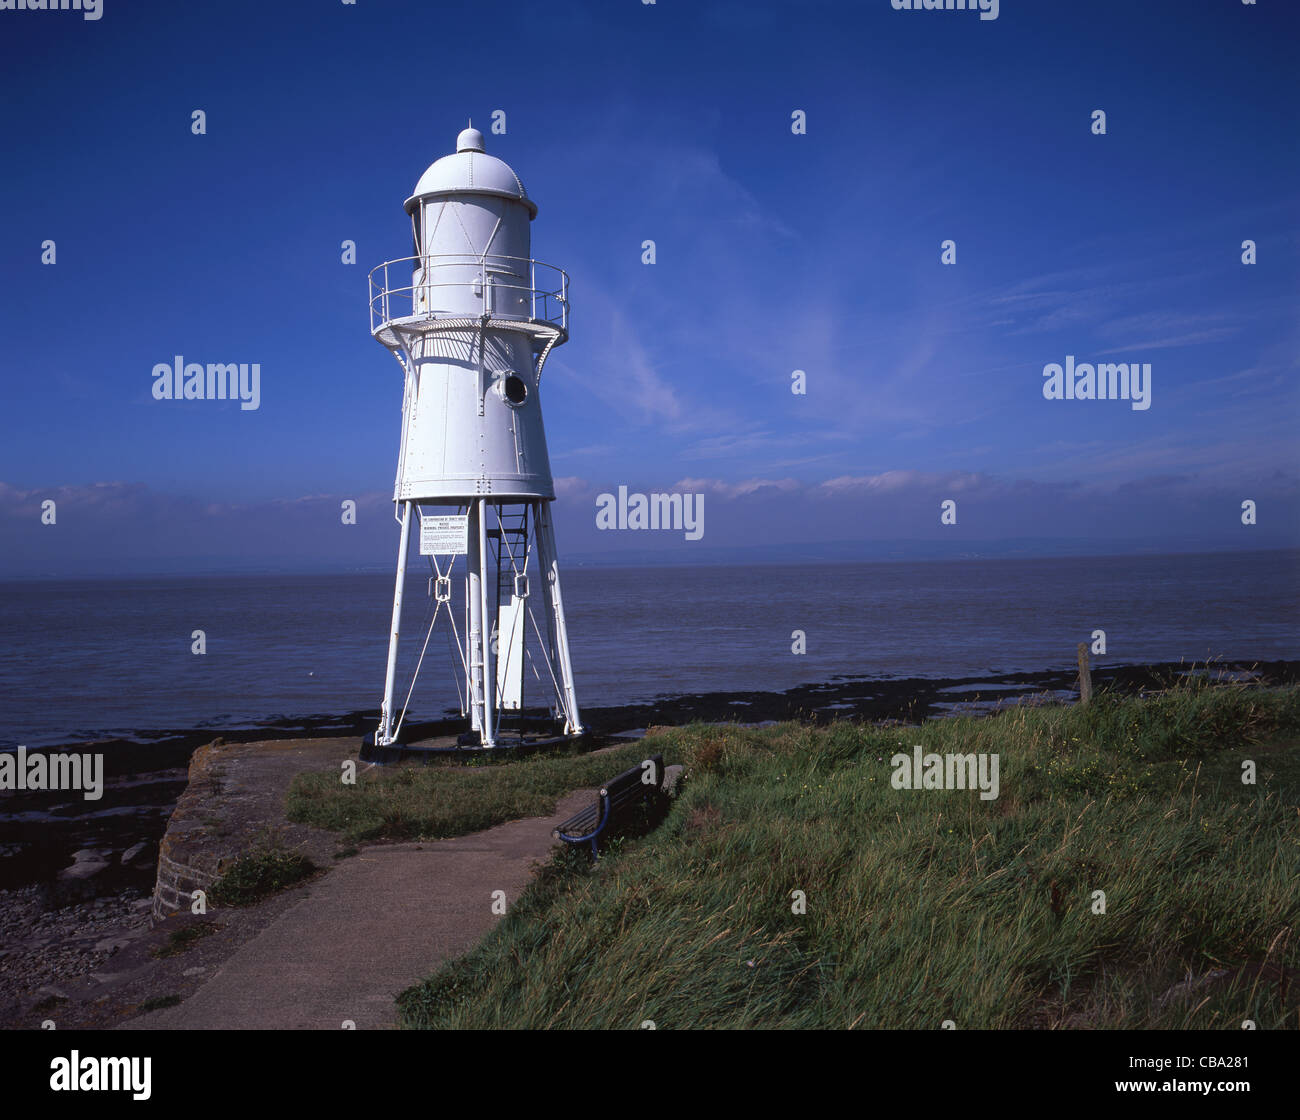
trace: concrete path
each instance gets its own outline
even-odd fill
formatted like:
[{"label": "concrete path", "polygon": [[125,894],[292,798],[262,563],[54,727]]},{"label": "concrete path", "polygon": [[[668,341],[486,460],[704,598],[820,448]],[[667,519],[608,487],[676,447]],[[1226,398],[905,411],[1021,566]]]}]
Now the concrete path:
[{"label": "concrete path", "polygon": [[227,960],[207,982],[181,1004],[129,1020],[121,1029],[340,1029],[349,1019],[360,1029],[396,1027],[395,995],[430,973],[439,962],[466,951],[500,919],[491,912],[493,891],[504,890],[508,906],[516,900],[531,878],[534,863],[547,858],[555,825],[593,799],[593,792],[583,790],[561,800],[553,817],[516,820],[480,833],[439,841],[370,847],[334,866],[327,875],[303,889],[303,897]]}]

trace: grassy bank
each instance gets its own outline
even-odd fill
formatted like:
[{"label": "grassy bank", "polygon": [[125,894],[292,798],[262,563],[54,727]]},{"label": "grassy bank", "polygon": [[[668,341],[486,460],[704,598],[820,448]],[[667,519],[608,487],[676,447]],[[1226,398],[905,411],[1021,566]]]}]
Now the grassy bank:
[{"label": "grassy bank", "polygon": [[560,797],[576,789],[592,787],[644,758],[644,748],[637,744],[598,754],[566,754],[535,756],[520,760],[502,759],[471,768],[461,764],[369,769],[360,773],[355,785],[343,785],[338,772],[297,774],[292,782],[286,804],[288,819],[338,832],[345,841],[432,839],[466,834],[519,818],[550,815]]},{"label": "grassy bank", "polygon": [[[762,731],[697,726],[669,733],[595,767],[603,775],[654,749],[687,764],[688,783],[666,822],[652,836],[622,845],[590,870],[578,859],[558,857],[481,944],[399,998],[405,1026],[444,1028],[633,1028],[650,1019],[659,1027],[831,1027],[914,1028],[1109,1027],[1239,1027],[1250,1018],[1262,1029],[1300,1026],[1300,984],[1280,982],[1296,964],[1300,910],[1300,689],[1186,688],[1142,700],[1097,699],[1090,707],[1021,709],[995,718],[931,722],[920,729],[782,726]],[[1000,760],[1000,797],[982,801],[976,792],[894,789],[890,757],[917,744],[934,753],[996,753]],[[459,779],[524,788],[533,782],[511,771],[552,764],[539,760]],[[1257,764],[1257,784],[1242,784],[1242,761]],[[805,892],[806,914],[793,913],[793,891]]]}]

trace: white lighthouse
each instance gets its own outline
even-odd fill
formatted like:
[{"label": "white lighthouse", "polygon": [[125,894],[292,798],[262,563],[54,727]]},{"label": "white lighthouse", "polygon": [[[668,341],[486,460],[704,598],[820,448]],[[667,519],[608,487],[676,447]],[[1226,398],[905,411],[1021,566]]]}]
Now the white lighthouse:
[{"label": "white lighthouse", "polygon": [[[402,743],[406,712],[422,666],[443,651],[429,649],[438,623],[448,630],[458,694],[478,746],[493,747],[504,741],[502,728],[529,704],[545,703],[566,736],[582,733],[573,681],[550,506],[554,496],[538,387],[550,349],[568,339],[568,277],[562,270],[532,260],[529,227],[538,210],[510,165],[485,152],[483,135],[471,126],[458,135],[455,153],[436,160],[422,175],[404,206],[411,219],[415,256],[385,263],[371,272],[371,332],[399,360],[406,378],[394,499],[401,530],[381,719],[373,741],[378,748]],[[404,587],[412,533],[428,565],[429,627],[403,697],[395,696]],[[541,575],[535,588],[529,580],[530,560]]]}]

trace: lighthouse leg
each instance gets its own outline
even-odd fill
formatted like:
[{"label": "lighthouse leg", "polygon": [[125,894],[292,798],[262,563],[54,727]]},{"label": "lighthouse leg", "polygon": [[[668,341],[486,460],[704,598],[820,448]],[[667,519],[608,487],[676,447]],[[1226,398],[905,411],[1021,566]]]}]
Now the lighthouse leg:
[{"label": "lighthouse leg", "polygon": [[545,653],[555,687],[552,708],[556,715],[564,713],[567,721],[562,685],[558,683],[558,657],[556,643],[556,630],[554,613],[551,608],[548,574],[550,570],[551,555],[547,550],[549,542],[545,541],[541,533],[542,509],[544,502],[540,501],[532,503],[534,516],[536,545],[538,552],[538,562],[546,590],[543,609],[546,626],[546,642]]},{"label": "lighthouse leg", "polygon": [[547,593],[548,636],[554,650],[562,695],[560,699],[566,720],[565,734],[579,734],[583,732],[577,703],[570,658],[554,535],[549,502],[541,501],[537,503],[537,531],[538,557]]},{"label": "lighthouse leg", "polygon": [[495,746],[492,718],[491,682],[490,623],[486,598],[487,583],[486,504],[481,498],[470,501],[468,510],[467,589],[468,627],[467,643],[470,691],[471,727],[479,732],[481,744],[485,747]]},{"label": "lighthouse leg", "polygon": [[483,708],[483,621],[479,535],[480,503],[474,499],[468,504],[466,573],[466,593],[467,621],[466,644],[469,682],[468,699],[472,730],[480,732],[480,742],[484,731]]},{"label": "lighthouse leg", "polygon": [[[489,585],[489,551],[487,545],[487,535],[488,504],[485,498],[479,502],[478,543],[479,550],[481,610],[483,621],[484,638],[483,643],[483,725],[482,746],[495,747],[497,721],[495,712],[494,695],[496,681],[493,651],[491,637],[494,619],[489,610],[488,591]],[[493,601],[495,605],[496,595],[494,590]]]},{"label": "lighthouse leg", "polygon": [[391,741],[393,714],[392,704],[399,644],[401,609],[406,570],[412,503],[408,501],[403,504],[399,549],[390,632],[390,639],[380,723],[376,736],[376,745],[388,745]]}]

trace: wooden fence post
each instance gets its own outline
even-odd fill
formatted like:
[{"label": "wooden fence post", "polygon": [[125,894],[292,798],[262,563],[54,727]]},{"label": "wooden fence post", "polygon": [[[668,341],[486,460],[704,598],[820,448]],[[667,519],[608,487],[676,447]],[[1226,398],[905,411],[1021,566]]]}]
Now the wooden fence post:
[{"label": "wooden fence post", "polygon": [[1077,647],[1078,663],[1079,695],[1079,703],[1086,706],[1090,701],[1092,689],[1091,674],[1089,664],[1089,648],[1087,642],[1080,642]]}]

